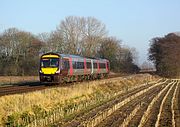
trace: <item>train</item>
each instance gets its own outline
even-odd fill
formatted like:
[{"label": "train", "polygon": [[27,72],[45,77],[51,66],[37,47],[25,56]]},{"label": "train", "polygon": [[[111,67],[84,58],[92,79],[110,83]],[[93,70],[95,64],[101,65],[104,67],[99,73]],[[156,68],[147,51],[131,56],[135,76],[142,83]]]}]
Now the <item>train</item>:
[{"label": "train", "polygon": [[97,58],[84,57],[76,55],[64,54],[49,52],[42,55],[41,55],[40,59],[40,63],[39,72],[40,82],[57,83],[71,82],[78,81],[90,80],[104,78],[102,77],[107,77],[110,71],[110,65],[109,60],[105,59]]}]

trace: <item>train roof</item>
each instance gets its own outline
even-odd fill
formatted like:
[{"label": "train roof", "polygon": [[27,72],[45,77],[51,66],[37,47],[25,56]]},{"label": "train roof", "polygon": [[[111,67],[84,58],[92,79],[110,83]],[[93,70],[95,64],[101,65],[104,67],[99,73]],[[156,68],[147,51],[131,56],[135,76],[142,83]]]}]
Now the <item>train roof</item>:
[{"label": "train roof", "polygon": [[44,54],[41,56],[46,55],[51,55],[49,54],[54,55],[55,55],[55,54],[60,56],[64,58],[65,57],[77,58],[84,59],[84,58],[96,60],[108,60],[106,59],[99,58],[91,57],[84,57],[77,55],[68,54],[64,54],[53,52],[49,52]]},{"label": "train roof", "polygon": [[76,55],[66,54],[58,54],[62,57],[66,57],[79,58],[84,58],[84,57]]}]

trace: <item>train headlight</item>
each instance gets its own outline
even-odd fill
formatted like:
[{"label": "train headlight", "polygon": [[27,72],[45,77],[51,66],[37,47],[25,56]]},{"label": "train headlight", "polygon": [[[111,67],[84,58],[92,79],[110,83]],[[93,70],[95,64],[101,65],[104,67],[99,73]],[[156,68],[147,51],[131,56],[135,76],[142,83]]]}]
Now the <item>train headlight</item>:
[{"label": "train headlight", "polygon": [[59,68],[56,72],[56,73],[60,73],[60,69]]},{"label": "train headlight", "polygon": [[43,73],[41,69],[39,72],[39,73]]}]

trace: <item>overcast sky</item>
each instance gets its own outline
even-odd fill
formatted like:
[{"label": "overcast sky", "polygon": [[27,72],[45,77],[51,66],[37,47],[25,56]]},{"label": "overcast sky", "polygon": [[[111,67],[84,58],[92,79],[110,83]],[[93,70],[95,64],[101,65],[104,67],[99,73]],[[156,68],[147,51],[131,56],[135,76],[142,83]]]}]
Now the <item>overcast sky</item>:
[{"label": "overcast sky", "polygon": [[147,59],[147,52],[149,45],[149,40],[155,37],[160,37],[165,35],[171,32],[175,32],[180,31],[180,0],[63,0],[13,0],[0,0],[0,33],[5,29],[12,27],[16,27],[19,29],[31,32],[37,34],[43,32],[50,32],[56,29],[56,27],[65,17],[70,16],[82,16],[86,17],[90,16],[94,17],[103,22],[106,26],[109,32],[109,36],[115,36],[122,41],[124,45],[128,45],[130,47],[135,47],[139,53],[140,58],[139,61],[141,63]]}]

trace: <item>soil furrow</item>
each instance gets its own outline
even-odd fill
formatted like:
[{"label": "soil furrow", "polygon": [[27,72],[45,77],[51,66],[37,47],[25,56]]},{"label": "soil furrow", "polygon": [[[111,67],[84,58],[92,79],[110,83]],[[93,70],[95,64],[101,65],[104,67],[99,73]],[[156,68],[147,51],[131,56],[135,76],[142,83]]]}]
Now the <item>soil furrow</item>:
[{"label": "soil furrow", "polygon": [[176,86],[178,84],[174,83],[177,84],[175,85],[173,87],[169,94],[168,94],[166,99],[163,105],[162,112],[161,110],[161,115],[159,121],[158,126],[162,126],[171,127],[172,125],[172,116],[171,105],[171,101],[173,96],[174,90],[175,92],[175,88]]},{"label": "soil furrow", "polygon": [[98,127],[108,127],[106,126],[118,127],[121,123],[122,125],[123,120],[129,115],[138,104],[143,105],[143,103],[144,103],[148,104],[146,103],[151,102],[148,100],[150,100],[163,88],[160,86],[158,86],[152,89],[140,96],[131,101],[125,105],[123,106],[111,115],[106,119],[99,124]]},{"label": "soil furrow", "polygon": [[164,90],[164,91],[160,96],[155,102],[152,106],[151,111],[146,122],[145,121],[144,127],[146,127],[155,126],[155,125],[159,111],[161,103],[162,103],[163,99],[170,88],[173,83],[170,83],[172,84],[168,86],[167,89]]},{"label": "soil furrow", "polygon": [[[128,92],[129,93],[126,93],[119,95],[114,99],[109,102],[98,107],[97,107],[81,117],[75,119],[69,123],[64,125],[64,126],[68,127],[67,126],[69,127],[74,126],[79,126],[82,122],[87,121],[91,118],[92,118],[99,112],[101,112],[110,107],[111,107],[119,102],[120,102],[129,97],[143,90],[148,88],[148,87],[152,86],[152,84],[150,85],[151,84],[144,86],[141,87]],[[163,81],[162,85],[164,83]]]},{"label": "soil furrow", "polygon": [[176,127],[180,127],[180,79],[178,82],[178,86],[177,91],[175,97],[175,102],[174,107],[175,109],[174,108],[175,113],[175,117],[174,115],[175,119],[175,123]]}]

